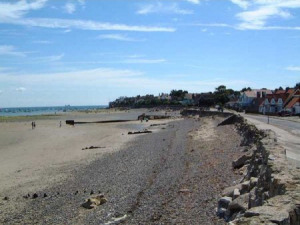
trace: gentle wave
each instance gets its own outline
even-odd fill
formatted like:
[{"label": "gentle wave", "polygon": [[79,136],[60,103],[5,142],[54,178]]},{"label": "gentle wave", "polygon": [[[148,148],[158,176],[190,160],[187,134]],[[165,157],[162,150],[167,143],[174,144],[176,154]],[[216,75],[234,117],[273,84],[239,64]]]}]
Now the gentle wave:
[{"label": "gentle wave", "polygon": [[67,105],[69,106],[63,106],[43,107],[25,107],[5,108],[0,108],[0,116],[22,116],[43,115],[52,115],[66,113],[64,112],[76,111],[97,110],[106,108],[108,107],[103,105],[97,106],[71,106]]}]

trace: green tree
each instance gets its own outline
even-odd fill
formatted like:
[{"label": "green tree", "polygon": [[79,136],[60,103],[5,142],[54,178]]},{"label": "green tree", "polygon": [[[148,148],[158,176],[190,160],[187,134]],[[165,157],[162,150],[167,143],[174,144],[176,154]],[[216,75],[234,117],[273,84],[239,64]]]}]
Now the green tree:
[{"label": "green tree", "polygon": [[170,95],[172,98],[173,99],[179,100],[179,101],[183,99],[186,93],[187,95],[188,91],[184,90],[171,90]]},{"label": "green tree", "polygon": [[251,91],[253,90],[249,87],[246,88],[246,87],[242,89],[241,92],[250,91]]}]

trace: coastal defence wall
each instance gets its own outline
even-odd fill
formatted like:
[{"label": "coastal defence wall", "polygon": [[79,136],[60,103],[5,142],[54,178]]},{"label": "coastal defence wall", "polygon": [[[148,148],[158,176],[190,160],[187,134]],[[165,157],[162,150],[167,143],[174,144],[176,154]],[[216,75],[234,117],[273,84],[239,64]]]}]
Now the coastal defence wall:
[{"label": "coastal defence wall", "polygon": [[239,173],[244,177],[235,185],[224,189],[221,197],[218,202],[217,215],[223,218],[231,225],[254,225],[261,224],[270,225],[274,224],[285,225],[300,225],[300,168],[289,167],[284,148],[278,144],[275,133],[270,130],[259,130],[253,125],[248,124],[244,118],[235,114],[210,111],[185,110],[180,113],[184,116],[194,116],[199,115],[200,117],[211,116],[220,116],[226,118],[219,126],[234,124],[237,131],[243,137],[240,148],[244,154],[239,158],[233,160],[232,164],[234,172]]},{"label": "coastal defence wall", "polygon": [[241,149],[245,154],[241,157],[234,160],[232,164],[235,171],[240,172],[243,176],[242,180],[236,185],[225,189],[222,194],[223,197],[219,199],[217,211],[218,216],[222,217],[231,225],[266,224],[295,225],[300,225],[300,168],[290,168],[286,157],[284,148],[278,144],[274,133],[269,130],[263,131],[259,130],[254,126],[248,124],[241,116],[233,115],[218,125],[234,124],[237,130],[243,138],[241,145]]},{"label": "coastal defence wall", "polygon": [[199,115],[200,117],[215,116],[225,117],[224,118],[234,115],[231,113],[224,112],[212,111],[206,111],[198,110],[188,109],[186,110],[182,110],[181,113],[182,116],[194,116]]}]

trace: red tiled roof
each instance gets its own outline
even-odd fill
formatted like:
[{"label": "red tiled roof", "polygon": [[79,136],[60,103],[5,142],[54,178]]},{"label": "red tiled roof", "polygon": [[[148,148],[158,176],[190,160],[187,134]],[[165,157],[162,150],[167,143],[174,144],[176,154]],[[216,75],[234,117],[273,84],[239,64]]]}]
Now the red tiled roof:
[{"label": "red tiled roof", "polygon": [[274,93],[277,94],[283,94],[287,92],[284,90],[278,90]]},{"label": "red tiled roof", "polygon": [[279,94],[267,94],[266,98],[269,100],[272,100],[274,98],[276,101],[281,98],[284,103],[287,98],[288,98],[289,94],[285,93],[281,93]]},{"label": "red tiled roof", "polygon": [[286,107],[287,108],[292,108],[298,101],[300,104],[300,97],[294,97],[288,104]]},{"label": "red tiled roof", "polygon": [[292,94],[294,93],[295,89],[293,88],[291,88],[287,90],[287,93]]}]

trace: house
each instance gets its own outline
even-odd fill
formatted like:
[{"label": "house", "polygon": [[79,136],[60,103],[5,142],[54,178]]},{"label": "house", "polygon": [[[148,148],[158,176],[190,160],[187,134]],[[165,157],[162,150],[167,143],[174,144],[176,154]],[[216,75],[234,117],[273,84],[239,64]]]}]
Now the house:
[{"label": "house", "polygon": [[238,105],[243,109],[247,109],[254,105],[252,103],[254,99],[265,98],[267,94],[272,94],[272,91],[267,89],[252,89],[254,90],[242,92],[239,98]]},{"label": "house", "polygon": [[264,97],[259,106],[259,112],[263,114],[276,114],[281,111],[284,107],[284,103],[285,103],[289,96],[289,94],[287,93],[277,92],[277,94],[267,94],[265,98]]},{"label": "house", "polygon": [[182,101],[180,101],[181,104],[185,106],[190,106],[194,105],[195,101],[194,100],[194,94],[190,93],[185,93],[185,94]]},{"label": "house", "polygon": [[158,99],[163,100],[171,100],[171,96],[169,94],[161,93],[160,95],[159,93]]},{"label": "house", "polygon": [[290,93],[289,96],[285,102],[284,107],[284,109],[292,112],[292,113],[297,115],[300,114],[300,89],[290,89],[286,92]]},{"label": "house", "polygon": [[294,97],[287,105],[285,108],[286,108],[286,109],[291,111],[293,115],[300,115],[300,97]]}]

